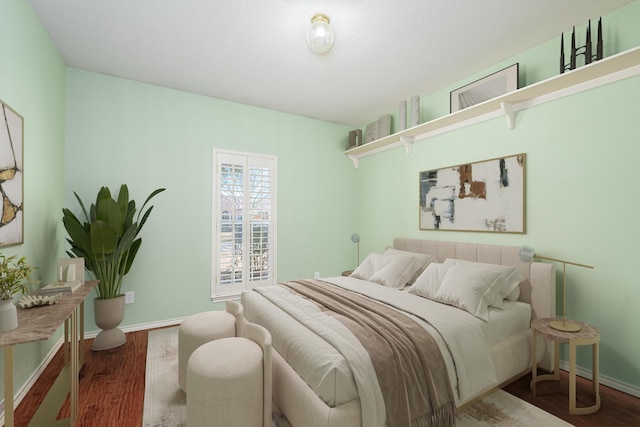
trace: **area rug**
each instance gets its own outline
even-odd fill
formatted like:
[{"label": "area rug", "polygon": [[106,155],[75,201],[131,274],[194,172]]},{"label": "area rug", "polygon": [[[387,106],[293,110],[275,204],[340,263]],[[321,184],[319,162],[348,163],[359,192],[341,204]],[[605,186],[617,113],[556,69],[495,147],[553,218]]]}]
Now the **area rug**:
[{"label": "area rug", "polygon": [[[186,395],[180,388],[178,382],[178,327],[149,331],[146,370],[143,427],[186,427]],[[456,420],[456,427],[526,427],[530,426],[565,427],[572,425],[502,390],[501,389],[457,413]],[[272,427],[292,427],[283,415],[274,413]]]},{"label": "area rug", "polygon": [[540,426],[551,427],[567,427],[572,425],[557,417],[502,390],[498,390],[479,401],[465,408],[457,413],[456,418],[456,427],[536,427]]}]

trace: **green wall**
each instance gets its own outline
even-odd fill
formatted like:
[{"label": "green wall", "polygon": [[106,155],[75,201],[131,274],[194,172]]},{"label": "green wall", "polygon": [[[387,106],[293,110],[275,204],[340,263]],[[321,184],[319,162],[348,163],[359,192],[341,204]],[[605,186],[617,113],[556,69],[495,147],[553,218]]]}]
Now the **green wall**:
[{"label": "green wall", "polygon": [[[143,244],[131,272],[125,277],[123,291],[135,290],[135,304],[126,307],[123,326],[134,325],[182,317],[213,307],[210,298],[211,262],[212,153],[215,148],[276,155],[278,159],[278,264],[278,280],[308,277],[319,271],[323,276],[336,275],[355,264],[355,249],[349,239],[355,227],[355,170],[340,155],[346,145],[347,127],[74,69],[67,69],[66,177],[65,203],[75,211],[81,212],[72,194],[75,190],[87,204],[94,201],[98,188],[104,185],[116,190],[122,182],[127,184],[132,195],[141,203],[154,188],[164,187],[168,190],[154,199],[154,210],[142,232]],[[87,309],[87,330],[94,330],[92,306]]]},{"label": "green wall", "polygon": [[[358,178],[358,203],[363,253],[382,251],[394,236],[513,245],[531,245],[542,255],[596,266],[594,270],[567,266],[568,293],[567,311],[569,316],[596,326],[602,331],[600,374],[624,385],[640,387],[640,347],[635,326],[640,323],[640,297],[635,278],[636,243],[640,238],[640,224],[637,219],[640,203],[637,194],[640,125],[639,117],[640,77],[631,78],[518,112],[514,131],[508,130],[505,119],[499,118],[414,143],[412,155],[407,156],[402,147],[359,160]],[[425,231],[418,230],[418,175],[420,171],[511,155],[526,152],[526,234],[507,234]],[[422,99],[424,111],[433,118],[448,112],[449,91],[490,72],[519,61],[528,84],[557,74],[559,38],[498,65],[494,68]],[[640,45],[640,2],[635,2],[605,18],[605,56]],[[579,353],[578,364],[586,368],[591,366],[589,349],[583,346]],[[560,292],[557,301],[560,314],[562,300]]]},{"label": "green wall", "polygon": [[[58,225],[64,198],[64,164],[63,153],[65,130],[65,65],[33,11],[25,0],[2,0],[0,4],[0,38],[3,42],[0,52],[0,99],[19,113],[24,119],[24,244],[1,248],[0,253],[7,255],[25,256],[29,264],[39,268],[32,277],[46,281],[55,279],[56,261],[63,254],[61,246],[62,234]],[[62,334],[58,331],[53,338],[47,341],[17,346],[15,350],[15,390],[19,389],[26,380],[38,367]],[[0,394],[4,397],[3,389]]]},{"label": "green wall", "polygon": [[[595,270],[569,268],[570,301],[568,309],[571,316],[594,324],[602,330],[601,373],[623,384],[640,387],[639,349],[632,326],[640,321],[640,298],[634,286],[632,260],[634,242],[640,231],[632,215],[639,211],[634,189],[639,130],[637,102],[640,82],[636,77],[517,113],[516,129],[510,132],[501,118],[415,144],[412,157],[399,148],[361,160],[357,171],[342,154],[349,128],[295,116],[67,68],[26,0],[0,1],[0,35],[7,42],[0,51],[0,98],[25,117],[25,244],[2,249],[2,254],[26,256],[39,269],[37,276],[46,282],[55,278],[55,261],[66,249],[61,221],[61,207],[78,208],[72,194],[76,190],[85,201],[91,201],[102,184],[115,189],[124,182],[140,203],[155,187],[168,189],[153,201],[156,207],[143,232],[143,245],[131,273],[125,278],[124,291],[135,290],[136,304],[127,306],[124,327],[177,318],[214,307],[210,301],[212,150],[216,148],[271,154],[278,156],[278,280],[307,277],[318,271],[326,277],[355,265],[355,249],[349,238],[354,231],[362,235],[361,259],[366,252],[381,250],[396,236],[534,246],[539,253],[597,266]],[[512,154],[527,152],[527,235],[504,235],[418,231],[417,221],[418,171]],[[522,82],[530,84],[556,74],[558,38],[435,93],[422,96],[422,121],[448,113],[449,91],[514,62],[520,62]],[[640,0],[605,17],[605,51],[608,55],[640,45]],[[19,346],[16,350],[16,390],[32,375],[60,336],[59,331],[50,341]],[[87,330],[95,330],[91,303],[86,312]],[[584,354],[580,354],[580,365],[590,366]]]}]

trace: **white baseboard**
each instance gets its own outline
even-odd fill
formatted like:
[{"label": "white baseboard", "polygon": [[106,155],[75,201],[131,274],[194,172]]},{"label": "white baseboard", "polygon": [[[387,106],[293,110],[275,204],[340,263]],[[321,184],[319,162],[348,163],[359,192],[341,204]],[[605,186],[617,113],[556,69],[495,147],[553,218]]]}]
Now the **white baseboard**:
[{"label": "white baseboard", "polygon": [[[599,377],[599,383],[630,395],[640,398],[640,387],[625,383],[616,379],[600,374]],[[592,378],[592,371],[581,367],[577,365],[576,371],[576,375],[591,380]],[[569,372],[569,363],[561,360],[560,363],[560,369]]]},{"label": "white baseboard", "polygon": [[[127,326],[121,328],[124,333],[131,332],[153,329],[163,327],[179,325],[184,319],[184,317],[180,318],[177,318],[160,321],[146,323]],[[94,331],[85,331],[84,335],[85,339],[95,338],[101,330],[96,330]]]}]

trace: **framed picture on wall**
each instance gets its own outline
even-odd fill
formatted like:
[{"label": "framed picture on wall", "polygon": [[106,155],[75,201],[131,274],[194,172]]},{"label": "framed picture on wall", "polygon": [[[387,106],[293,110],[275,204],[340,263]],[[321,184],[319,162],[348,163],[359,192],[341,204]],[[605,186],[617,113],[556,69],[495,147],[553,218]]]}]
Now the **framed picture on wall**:
[{"label": "framed picture on wall", "polygon": [[0,128],[0,192],[2,199],[0,221],[0,247],[21,244],[23,244],[23,117],[0,100],[0,105],[2,116],[2,124]]},{"label": "framed picture on wall", "polygon": [[517,155],[419,172],[419,229],[426,230],[475,231],[513,233],[525,233],[525,153]]},{"label": "framed picture on wall", "polygon": [[472,106],[497,97],[516,90],[520,87],[518,79],[519,71],[519,64],[517,63],[504,69],[450,92],[450,112],[452,113]]}]

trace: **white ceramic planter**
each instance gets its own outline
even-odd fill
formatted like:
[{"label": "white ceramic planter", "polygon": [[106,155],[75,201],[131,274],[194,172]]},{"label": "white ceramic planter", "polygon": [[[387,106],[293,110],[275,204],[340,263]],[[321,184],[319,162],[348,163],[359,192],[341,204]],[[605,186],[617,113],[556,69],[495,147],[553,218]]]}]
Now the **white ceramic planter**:
[{"label": "white ceramic planter", "polygon": [[14,329],[18,327],[18,323],[17,310],[15,305],[12,300],[2,300],[0,303],[0,331],[6,331]]},{"label": "white ceramic planter", "polygon": [[122,321],[124,317],[124,308],[125,296],[123,295],[110,299],[94,299],[94,314],[96,325],[103,330],[95,338],[92,346],[92,350],[97,351],[111,349],[122,345],[126,343],[126,338],[124,332],[117,327]]}]

